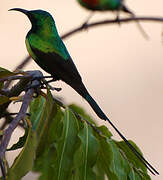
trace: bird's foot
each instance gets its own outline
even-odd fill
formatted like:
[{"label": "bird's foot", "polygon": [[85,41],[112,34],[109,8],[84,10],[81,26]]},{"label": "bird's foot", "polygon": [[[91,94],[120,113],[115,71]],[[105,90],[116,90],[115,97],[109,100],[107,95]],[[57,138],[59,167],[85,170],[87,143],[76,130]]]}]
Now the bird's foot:
[{"label": "bird's foot", "polygon": [[[30,86],[29,84],[28,87],[27,86],[26,91],[29,89],[33,88],[34,89],[39,89],[39,88],[41,89],[45,88],[44,85],[46,81],[45,78],[54,78],[51,76],[36,76],[32,78],[30,82]],[[35,82],[33,85],[34,80]]]},{"label": "bird's foot", "polygon": [[35,80],[42,81],[43,79],[52,78],[54,82],[55,80],[56,79],[52,76],[34,76],[31,80],[31,82]]},{"label": "bird's foot", "polygon": [[88,21],[84,22],[81,26],[81,29],[86,30],[88,30]]},{"label": "bird's foot", "polygon": [[[31,84],[27,86],[26,91],[32,88],[35,90],[35,94],[34,96],[35,98],[39,96],[40,95],[41,89],[45,89],[49,88],[51,90],[56,90],[58,92],[62,90],[61,88],[52,87],[49,83],[52,82],[59,80],[54,78],[55,77],[49,76],[37,76],[39,77],[35,77],[31,80],[30,84],[31,83]],[[53,78],[50,80],[46,81],[45,78]],[[34,84],[32,84],[33,80],[34,82],[36,79],[36,83]]]},{"label": "bird's foot", "polygon": [[121,23],[120,18],[118,13],[115,19],[115,20],[118,24],[120,27]]},{"label": "bird's foot", "polygon": [[88,30],[88,23],[91,18],[94,14],[95,13],[91,13],[87,18],[85,22],[81,25],[81,29]]},{"label": "bird's foot", "polygon": [[51,77],[52,79],[48,81],[47,81],[44,79],[42,79],[43,84],[47,87],[44,88],[47,88],[48,86],[49,89],[58,91],[58,92],[62,90],[62,88],[57,88],[50,85],[49,83],[57,81],[59,79],[57,79],[53,77]]},{"label": "bird's foot", "polygon": [[32,84],[32,83],[27,86],[25,90],[26,91],[31,90],[29,89],[34,89],[34,97],[38,97],[40,93],[40,91],[43,85],[42,84],[39,80],[36,84]]}]

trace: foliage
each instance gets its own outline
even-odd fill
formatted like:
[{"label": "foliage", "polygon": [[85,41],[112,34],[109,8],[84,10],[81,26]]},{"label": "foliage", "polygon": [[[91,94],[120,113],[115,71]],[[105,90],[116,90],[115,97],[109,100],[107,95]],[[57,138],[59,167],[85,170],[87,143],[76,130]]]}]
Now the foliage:
[{"label": "foliage", "polygon": [[[112,135],[108,128],[104,126],[97,127],[93,119],[88,115],[85,112],[82,108],[75,105],[71,105],[63,109],[55,100],[48,89],[46,97],[40,95],[36,98],[33,99],[30,105],[30,119],[31,125],[26,128],[24,136],[20,138],[18,142],[12,146],[9,150],[14,150],[22,148],[19,154],[8,171],[7,177],[10,179],[19,180],[30,171],[39,172],[39,180],[93,180],[91,179],[99,180],[103,180],[107,178],[110,180],[150,180],[145,167],[138,161],[136,156],[132,154],[123,141],[118,142],[112,138]],[[0,105],[5,102],[4,98],[0,98]],[[131,141],[130,141],[134,146],[140,152],[139,148]]]}]

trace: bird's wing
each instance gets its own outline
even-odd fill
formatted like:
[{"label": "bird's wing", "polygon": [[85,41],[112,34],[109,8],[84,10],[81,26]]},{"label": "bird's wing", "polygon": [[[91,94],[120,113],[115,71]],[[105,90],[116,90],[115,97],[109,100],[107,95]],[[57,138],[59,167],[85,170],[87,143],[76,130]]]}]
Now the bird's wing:
[{"label": "bird's wing", "polygon": [[70,56],[66,59],[65,59],[56,52],[48,52],[46,53],[36,48],[37,47],[30,46],[31,49],[33,54],[34,54],[36,58],[34,59],[39,66],[47,72],[58,79],[60,79],[64,81],[68,84],[70,85],[72,83],[77,83],[81,82],[81,77],[75,65]]}]

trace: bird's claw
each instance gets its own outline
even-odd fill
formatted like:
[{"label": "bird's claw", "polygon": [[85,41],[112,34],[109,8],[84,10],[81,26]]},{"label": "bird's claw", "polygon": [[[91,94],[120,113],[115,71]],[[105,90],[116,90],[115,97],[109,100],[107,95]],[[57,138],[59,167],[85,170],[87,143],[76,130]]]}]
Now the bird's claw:
[{"label": "bird's claw", "polygon": [[88,25],[87,21],[85,22],[81,25],[81,29],[86,30],[88,30]]},{"label": "bird's claw", "polygon": [[[29,85],[28,86],[25,91],[26,91],[32,88],[35,90],[35,93],[33,97],[35,98],[39,96],[40,94],[41,89],[46,89],[47,87],[52,90],[56,90],[58,92],[62,90],[62,88],[59,88],[53,87],[48,83],[56,81],[58,79],[54,79],[54,77],[50,76],[41,76],[39,77],[35,77],[31,80],[31,84]],[[53,78],[52,80],[46,81],[45,78]],[[37,82],[33,85],[32,86],[32,82],[35,80],[37,80]]]},{"label": "bird's claw", "polygon": [[119,16],[118,14],[115,19],[115,20],[118,24],[120,27],[121,23]]},{"label": "bird's claw", "polygon": [[95,13],[91,13],[87,18],[85,22],[81,25],[81,29],[88,30],[88,23],[91,18],[94,14]]}]

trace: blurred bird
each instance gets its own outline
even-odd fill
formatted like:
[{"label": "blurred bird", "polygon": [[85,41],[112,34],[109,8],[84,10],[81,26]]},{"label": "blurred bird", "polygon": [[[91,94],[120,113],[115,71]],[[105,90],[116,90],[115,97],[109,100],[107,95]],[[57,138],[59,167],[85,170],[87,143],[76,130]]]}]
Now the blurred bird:
[{"label": "blurred bird", "polygon": [[100,119],[104,120],[109,122],[110,124],[125,142],[128,146],[138,158],[153,174],[158,173],[144,158],[128,141],[114,125],[108,118],[101,109],[96,102],[91,96],[84,85],[81,77],[68,51],[60,37],[57,30],[54,20],[51,15],[47,12],[42,10],[33,10],[29,11],[24,9],[16,8],[15,8],[9,10],[13,10],[23,12],[28,17],[31,22],[32,26],[31,30],[28,33],[26,37],[26,46],[28,51],[30,55],[40,67],[53,76],[54,81],[58,80],[62,80],[70,86],[87,101]]},{"label": "blurred bird", "polygon": [[[120,11],[122,11],[129,14],[134,18],[135,18],[135,14],[124,5],[124,0],[77,0],[81,6],[87,9],[93,11],[91,12],[99,11],[103,12],[106,11],[113,11],[117,12],[117,16],[116,18],[117,22],[121,23],[120,22],[119,15]],[[142,34],[145,38],[145,39],[149,39],[149,37],[141,26],[139,22],[136,19],[137,25]],[[87,20],[85,21],[87,22],[84,22],[83,26],[88,27],[86,26],[91,17],[92,17],[93,13],[91,13]]]}]

